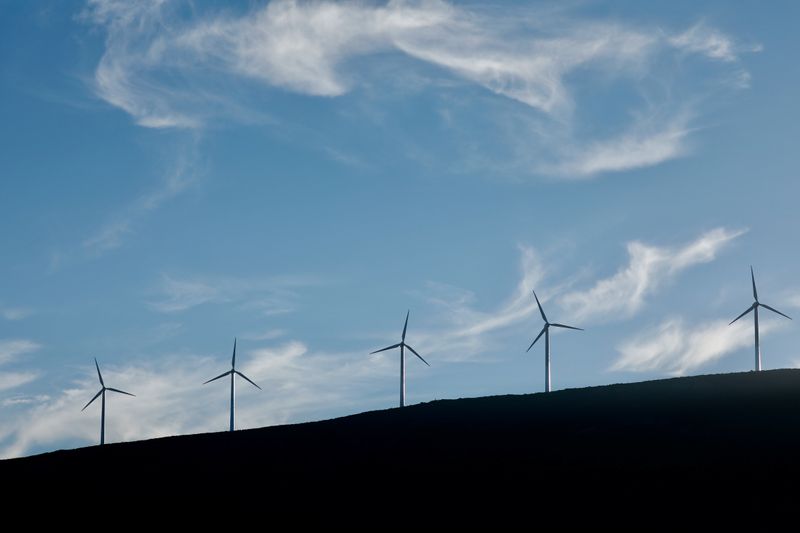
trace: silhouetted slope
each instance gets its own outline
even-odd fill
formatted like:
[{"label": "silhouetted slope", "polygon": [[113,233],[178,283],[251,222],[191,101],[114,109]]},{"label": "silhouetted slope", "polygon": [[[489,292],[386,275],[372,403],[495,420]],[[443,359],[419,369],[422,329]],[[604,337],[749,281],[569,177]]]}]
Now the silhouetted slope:
[{"label": "silhouetted slope", "polygon": [[175,437],[63,451],[0,462],[0,478],[5,483],[44,483],[47,487],[90,485],[96,475],[122,480],[130,487],[148,486],[149,491],[227,492],[228,478],[243,486],[249,480],[258,480],[264,491],[286,498],[318,496],[332,502],[361,496],[377,498],[399,489],[413,488],[423,500],[434,494],[481,494],[491,497],[525,486],[521,499],[549,486],[548,498],[588,493],[601,500],[622,492],[644,498],[654,492],[676,489],[683,495],[722,490],[734,492],[753,482],[763,491],[796,484],[800,477],[800,370],[771,371],[691,377],[525,395],[439,401],[318,422],[241,431]]}]

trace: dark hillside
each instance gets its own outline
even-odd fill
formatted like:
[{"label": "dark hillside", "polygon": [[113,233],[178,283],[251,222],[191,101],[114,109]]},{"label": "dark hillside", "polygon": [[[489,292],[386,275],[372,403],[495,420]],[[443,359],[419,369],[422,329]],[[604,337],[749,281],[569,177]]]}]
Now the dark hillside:
[{"label": "dark hillside", "polygon": [[645,501],[658,494],[680,494],[682,499],[725,494],[744,496],[754,485],[764,492],[781,493],[800,484],[800,369],[690,377],[525,395],[437,401],[403,408],[365,413],[333,420],[242,431],[174,437],[62,451],[0,462],[0,480],[20,486],[81,487],[102,495],[104,488],[91,482],[98,477],[124,480],[126,488],[147,487],[148,493],[226,495],[232,487],[258,486],[275,501],[295,502],[300,496],[306,502],[321,498],[330,503],[385,497],[389,501],[401,489],[407,502],[457,497],[498,501],[504,493],[523,500],[589,496],[597,503],[623,494]]}]

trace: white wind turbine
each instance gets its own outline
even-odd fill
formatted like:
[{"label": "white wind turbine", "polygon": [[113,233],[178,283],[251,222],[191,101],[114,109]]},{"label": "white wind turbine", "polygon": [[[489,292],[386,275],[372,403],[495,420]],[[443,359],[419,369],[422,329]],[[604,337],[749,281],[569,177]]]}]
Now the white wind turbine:
[{"label": "white wind turbine", "polygon": [[545,392],[551,392],[551,373],[550,369],[551,361],[549,331],[550,326],[555,327],[583,331],[582,328],[575,327],[557,323],[550,323],[546,316],[534,290],[533,293],[542,318],[545,323],[543,328],[526,351],[527,353],[531,349],[543,334],[545,335]]},{"label": "white wind turbine", "polygon": [[235,338],[231,366],[231,370],[211,379],[203,384],[206,384],[229,375],[230,375],[230,422],[229,431],[234,431],[235,421],[235,375],[238,375],[260,390],[263,390],[245,375],[235,369],[236,347],[236,340]]},{"label": "white wind turbine", "polygon": [[405,385],[406,381],[405,376],[405,348],[407,348],[414,354],[424,363],[428,366],[430,366],[420,354],[409,345],[405,343],[407,329],[410,311],[408,310],[401,338],[401,342],[370,353],[373,354],[393,349],[399,347],[400,351],[400,407],[404,407],[405,403]]},{"label": "white wind turbine", "polygon": [[759,326],[759,313],[758,308],[763,307],[771,311],[787,318],[791,320],[791,317],[763,303],[759,302],[754,277],[753,267],[751,265],[751,277],[753,294],[754,300],[753,304],[736,318],[728,324],[731,325],[738,320],[753,310],[754,315],[755,355],[755,370],[760,371],[762,367],[761,360]]},{"label": "white wind turbine", "polygon": [[135,396],[135,395],[121,390],[105,386],[103,378],[100,371],[98,362],[95,357],[95,361],[98,377],[101,384],[101,388],[99,392],[83,407],[82,411],[86,409],[93,402],[100,396],[102,396],[101,406],[101,418],[100,441],[100,445],[104,444],[105,411],[106,401],[106,391],[110,391],[126,395]]}]

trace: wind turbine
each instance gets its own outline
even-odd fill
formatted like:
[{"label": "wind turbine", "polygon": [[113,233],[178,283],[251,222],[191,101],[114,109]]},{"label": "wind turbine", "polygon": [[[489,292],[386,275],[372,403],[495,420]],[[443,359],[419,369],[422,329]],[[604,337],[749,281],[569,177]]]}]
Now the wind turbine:
[{"label": "wind turbine", "polygon": [[400,407],[404,407],[405,403],[405,348],[407,348],[414,354],[424,363],[428,366],[430,366],[420,354],[409,345],[405,343],[407,329],[410,311],[408,310],[401,338],[401,342],[370,353],[373,354],[393,349],[399,347],[400,349],[400,372],[401,376],[400,381]]},{"label": "wind turbine", "polygon": [[230,403],[230,427],[229,431],[234,431],[235,417],[235,375],[238,375],[260,390],[263,390],[245,375],[235,369],[236,349],[236,338],[234,342],[232,361],[230,370],[216,377],[211,379],[203,384],[206,384],[229,375],[230,375],[230,388],[231,392]]},{"label": "wind turbine", "polygon": [[85,405],[81,411],[85,410],[90,405],[100,396],[102,396],[100,440],[100,445],[104,444],[105,409],[106,403],[106,391],[110,391],[127,395],[134,396],[136,395],[121,390],[105,386],[103,378],[100,371],[98,362],[95,357],[95,361],[98,377],[101,384],[101,388],[99,392]]},{"label": "wind turbine", "polygon": [[742,313],[735,319],[728,324],[731,325],[738,320],[753,310],[754,314],[755,348],[755,371],[761,371],[761,357],[759,331],[759,313],[758,308],[763,307],[791,320],[791,317],[763,303],[759,302],[757,292],[754,276],[753,268],[751,265],[751,277],[754,302],[749,308]]},{"label": "wind turbine", "polygon": [[531,349],[543,334],[545,335],[545,392],[551,392],[551,373],[550,369],[551,357],[550,349],[549,328],[554,327],[583,331],[582,328],[575,327],[557,323],[550,323],[548,320],[535,292],[534,290],[533,292],[536,302],[545,325],[526,351],[527,353]]}]

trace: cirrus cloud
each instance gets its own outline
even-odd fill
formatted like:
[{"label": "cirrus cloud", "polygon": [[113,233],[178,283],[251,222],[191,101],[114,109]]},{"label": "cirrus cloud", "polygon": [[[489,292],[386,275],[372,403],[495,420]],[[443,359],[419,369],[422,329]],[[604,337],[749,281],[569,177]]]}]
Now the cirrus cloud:
[{"label": "cirrus cloud", "polygon": [[[739,322],[729,325],[728,320],[718,319],[688,326],[682,318],[673,318],[664,321],[660,325],[623,342],[618,348],[619,356],[610,369],[616,371],[647,372],[664,372],[679,376],[718,360],[731,353],[753,344],[753,326],[746,322]],[[776,330],[781,325],[776,322],[770,320],[761,322],[760,332],[762,337]]]},{"label": "cirrus cloud", "polygon": [[650,245],[635,240],[627,244],[628,264],[620,269],[612,276],[599,280],[589,289],[568,292],[559,298],[559,304],[576,320],[603,319],[607,320],[611,317],[630,317],[642,308],[646,298],[667,282],[689,267],[713,261],[719,252],[740,236],[744,234],[746,230],[732,230],[725,228],[717,228],[703,234],[696,239],[682,246],[675,247]]},{"label": "cirrus cloud", "polygon": [[[33,341],[25,339],[11,339],[9,340],[0,340],[0,367],[4,366],[17,360],[23,356],[38,351],[41,347],[41,345]],[[15,388],[28,383],[34,380],[38,377],[38,373],[30,371],[19,372],[17,371],[7,371],[0,368],[0,392]]]},{"label": "cirrus cloud", "polygon": [[[101,98],[131,115],[141,126],[153,128],[200,128],[219,120],[270,122],[275,109],[263,109],[262,89],[330,99],[422,71],[426,74],[414,77],[429,88],[478,86],[486,92],[520,104],[512,114],[529,112],[535,125],[520,142],[527,145],[526,153],[541,145],[533,163],[523,157],[522,165],[535,172],[567,177],[583,177],[656,165],[689,153],[688,139],[696,110],[686,97],[678,100],[642,98],[668,118],[653,126],[632,103],[630,120],[602,136],[580,134],[594,130],[575,111],[582,106],[573,78],[588,73],[602,80],[619,79],[637,89],[643,80],[674,75],[660,70],[659,58],[667,54],[686,54],[733,65],[734,75],[720,76],[718,84],[744,88],[750,75],[739,65],[741,52],[760,50],[757,46],[745,46],[718,29],[701,23],[675,33],[659,27],[582,17],[574,13],[508,5],[504,10],[433,0],[394,0],[384,3],[278,0],[240,10],[181,9],[181,2],[146,0],[130,1],[90,0],[84,18],[106,29],[106,49],[95,70],[94,89]],[[379,68],[388,59],[396,62],[393,74]],[[507,120],[487,108],[483,112],[501,122]],[[480,114],[480,105],[470,108]]]}]

